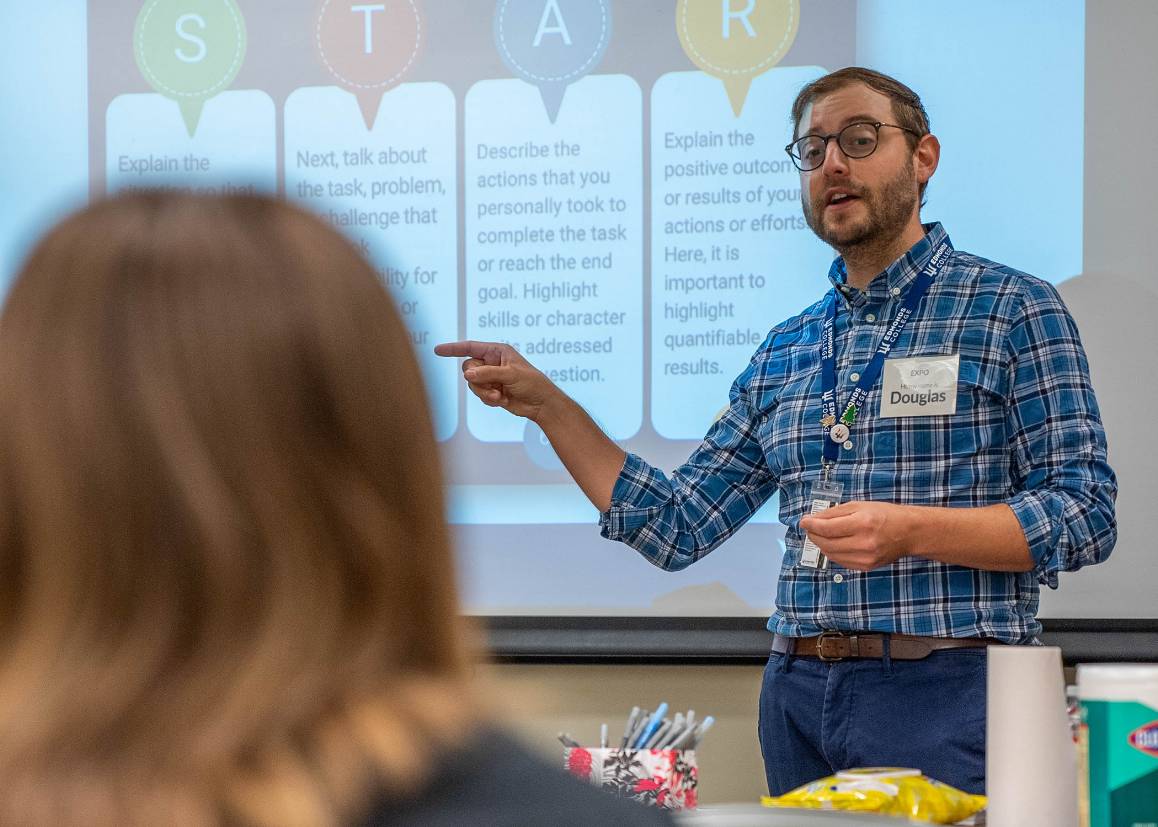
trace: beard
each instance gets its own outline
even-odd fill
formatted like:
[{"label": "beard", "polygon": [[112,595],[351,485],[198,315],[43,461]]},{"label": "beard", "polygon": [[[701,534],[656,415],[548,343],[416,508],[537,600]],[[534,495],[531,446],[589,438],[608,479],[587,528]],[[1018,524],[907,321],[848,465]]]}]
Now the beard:
[{"label": "beard", "polygon": [[826,206],[821,195],[809,201],[802,200],[803,215],[808,225],[819,238],[831,246],[843,257],[847,258],[850,252],[889,247],[903,231],[912,215],[918,200],[916,177],[910,164],[903,164],[897,174],[877,191],[854,189],[865,208],[865,217],[854,221],[828,222],[825,218]]}]

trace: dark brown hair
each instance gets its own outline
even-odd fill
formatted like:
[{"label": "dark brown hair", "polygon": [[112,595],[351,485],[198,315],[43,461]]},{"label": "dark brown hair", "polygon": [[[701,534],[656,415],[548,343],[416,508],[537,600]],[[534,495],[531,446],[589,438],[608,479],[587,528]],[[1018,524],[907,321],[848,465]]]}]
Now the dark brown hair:
[{"label": "dark brown hair", "polygon": [[159,824],[336,824],[358,814],[376,790],[413,787],[436,744],[470,717],[464,652],[438,459],[422,380],[405,330],[379,278],[352,245],[316,218],[283,203],[256,197],[204,198],[146,193],[99,203],[64,221],[35,249],[11,291],[0,325],[0,779],[0,823],[118,825]]},{"label": "dark brown hair", "polygon": [[[920,98],[912,89],[888,75],[862,67],[846,67],[823,76],[803,87],[794,100],[791,111],[794,140],[797,136],[806,106],[830,94],[853,84],[861,83],[889,98],[896,125],[913,131],[904,133],[911,149],[915,149],[920,137],[930,133],[929,117]],[[920,184],[919,194],[923,200],[926,184]]]}]

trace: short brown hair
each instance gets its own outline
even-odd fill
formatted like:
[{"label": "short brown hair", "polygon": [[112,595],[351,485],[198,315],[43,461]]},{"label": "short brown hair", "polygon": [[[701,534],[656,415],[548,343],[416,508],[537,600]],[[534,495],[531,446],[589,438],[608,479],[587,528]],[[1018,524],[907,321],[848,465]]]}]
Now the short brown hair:
[{"label": "short brown hair", "polygon": [[0,699],[0,823],[124,825],[157,824],[348,824],[376,791],[413,785],[438,737],[455,735],[471,705],[439,463],[422,379],[403,324],[378,276],[348,241],[305,211],[264,198],[142,194],[98,203],[62,223],[35,250],[12,288],[0,325]]},{"label": "short brown hair", "polygon": [[[929,118],[921,99],[913,90],[891,76],[864,67],[846,67],[823,76],[803,87],[793,102],[791,113],[793,124],[793,139],[797,138],[801,120],[807,106],[821,98],[855,83],[861,83],[889,98],[896,124],[913,132],[904,133],[912,150],[921,137],[930,133]],[[923,200],[926,184],[921,184],[919,192]]]}]

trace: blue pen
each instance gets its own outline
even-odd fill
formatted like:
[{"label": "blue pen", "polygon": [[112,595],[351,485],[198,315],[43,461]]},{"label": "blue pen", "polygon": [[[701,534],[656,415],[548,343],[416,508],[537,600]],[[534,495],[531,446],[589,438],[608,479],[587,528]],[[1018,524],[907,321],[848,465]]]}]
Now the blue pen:
[{"label": "blue pen", "polygon": [[652,716],[647,725],[637,740],[633,744],[634,748],[641,748],[651,737],[656,731],[661,724],[668,710],[668,706],[667,702],[661,702],[659,706]]}]

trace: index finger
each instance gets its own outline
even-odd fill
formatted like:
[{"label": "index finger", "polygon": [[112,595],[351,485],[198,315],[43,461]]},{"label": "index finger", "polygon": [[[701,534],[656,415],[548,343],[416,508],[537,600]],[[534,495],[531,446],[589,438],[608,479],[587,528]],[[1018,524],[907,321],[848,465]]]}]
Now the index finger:
[{"label": "index finger", "polygon": [[435,355],[447,357],[468,357],[482,359],[490,352],[502,346],[497,343],[467,340],[454,342],[437,344],[434,348]]}]

